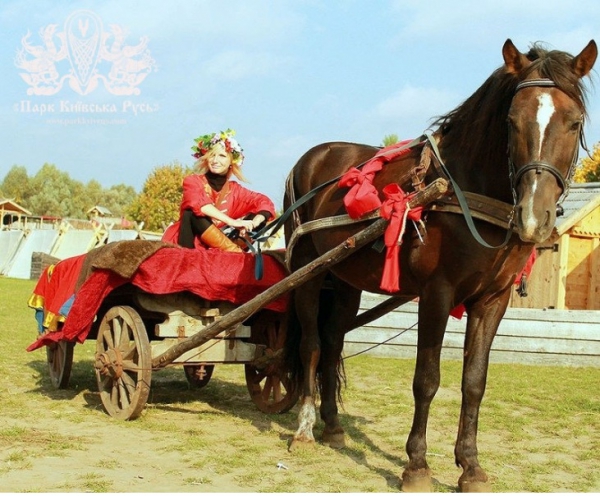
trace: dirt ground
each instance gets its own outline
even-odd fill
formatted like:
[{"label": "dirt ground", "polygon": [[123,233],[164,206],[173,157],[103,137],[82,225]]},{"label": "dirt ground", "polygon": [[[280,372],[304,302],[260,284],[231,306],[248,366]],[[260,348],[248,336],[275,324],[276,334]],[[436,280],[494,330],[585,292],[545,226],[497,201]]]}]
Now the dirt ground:
[{"label": "dirt ground", "polygon": [[[377,359],[358,359],[346,367],[350,378],[341,419],[347,434],[347,448],[337,451],[318,444],[311,449],[289,453],[286,447],[296,427],[297,406],[285,415],[269,415],[259,412],[248,396],[242,365],[218,365],[209,384],[201,390],[190,389],[180,367],[153,373],[151,395],[141,418],[127,422],[115,420],[104,413],[91,364],[94,343],[77,347],[70,388],[56,391],[48,381],[44,349],[24,356],[24,367],[2,400],[5,413],[0,419],[0,491],[10,492],[399,492],[401,471],[406,460],[404,447],[412,413],[409,367],[400,369],[391,362],[385,385],[372,373],[366,371]],[[585,418],[576,431],[548,432],[534,424],[525,425],[526,439],[515,441],[514,435],[491,428],[495,424],[493,404],[483,413],[479,438],[480,460],[490,476],[494,491],[526,492],[578,491],[580,487],[600,491],[596,455],[589,456],[591,446],[599,447],[595,429],[585,432]],[[434,472],[435,492],[455,492],[460,470],[454,465],[453,450],[461,385],[440,388],[432,414],[428,436],[430,465]],[[588,478],[587,485],[581,486],[582,473]],[[525,413],[515,406],[515,418]],[[581,472],[574,472],[571,467],[581,467]]]}]

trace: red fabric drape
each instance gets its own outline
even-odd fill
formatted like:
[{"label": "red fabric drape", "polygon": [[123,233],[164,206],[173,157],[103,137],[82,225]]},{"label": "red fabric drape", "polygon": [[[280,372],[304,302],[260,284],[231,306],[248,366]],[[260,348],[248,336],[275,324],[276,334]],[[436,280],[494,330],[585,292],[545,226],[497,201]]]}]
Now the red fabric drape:
[{"label": "red fabric drape", "polygon": [[[255,260],[252,254],[224,252],[217,250],[171,248],[165,247],[155,253],[142,262],[130,280],[108,270],[94,270],[77,292],[72,306],[61,330],[44,335],[26,349],[31,351],[61,339],[83,342],[88,334],[95,316],[104,298],[113,290],[126,282],[130,282],[137,287],[151,294],[165,294],[187,291],[211,301],[228,301],[237,305],[245,303],[281,280],[287,275],[283,266],[275,258],[263,253],[264,272],[262,280],[256,280],[254,273]],[[279,312],[285,311],[288,303],[288,295],[284,295],[268,304],[265,308]]]}]

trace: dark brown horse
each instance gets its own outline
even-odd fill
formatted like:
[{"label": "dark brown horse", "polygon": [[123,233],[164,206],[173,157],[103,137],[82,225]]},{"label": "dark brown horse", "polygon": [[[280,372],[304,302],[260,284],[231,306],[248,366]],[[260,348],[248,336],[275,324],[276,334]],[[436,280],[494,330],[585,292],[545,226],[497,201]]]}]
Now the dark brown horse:
[{"label": "dark brown horse", "polygon": [[[463,471],[458,482],[461,491],[489,490],[488,476],[478,463],[477,434],[479,409],[485,391],[490,349],[516,280],[535,245],[551,236],[559,203],[566,194],[582,137],[581,131],[586,113],[582,78],[590,72],[597,57],[597,46],[593,40],[575,57],[561,51],[548,51],[537,43],[524,55],[508,39],[502,49],[504,63],[459,107],[437,120],[431,141],[389,162],[374,176],[373,184],[383,199],[382,188],[396,182],[409,192],[424,149],[439,150],[438,160],[434,157],[424,179],[426,183],[440,176],[453,179],[454,195],[474,193],[491,201],[491,219],[497,206],[507,206],[506,227],[501,223],[474,219],[476,234],[467,227],[467,216],[455,210],[429,206],[423,215],[424,228],[408,223],[403,236],[400,254],[399,291],[393,294],[392,307],[419,297],[417,357],[413,383],[414,419],[406,445],[408,460],[402,475],[403,491],[431,490],[431,475],[426,458],[426,432],[430,406],[440,382],[440,354],[449,312],[461,303],[467,312],[462,385],[462,403],[455,450],[455,462]],[[320,392],[320,414],[325,425],[321,441],[335,447],[344,446],[344,432],[339,422],[337,404],[341,374],[340,365],[345,332],[356,325],[361,292],[386,293],[380,289],[385,254],[367,245],[334,267],[295,290],[287,349],[288,357],[302,395],[299,425],[289,449],[314,441],[315,395]],[[373,157],[379,149],[368,145],[336,142],[317,145],[302,156],[290,173],[284,207],[328,181],[332,181],[298,209],[294,220],[288,220],[285,227],[288,248],[294,228],[309,221],[347,214],[342,200],[348,189],[338,187],[336,178]],[[364,222],[313,231],[295,239],[289,256],[292,270],[298,269],[368,225]]]}]

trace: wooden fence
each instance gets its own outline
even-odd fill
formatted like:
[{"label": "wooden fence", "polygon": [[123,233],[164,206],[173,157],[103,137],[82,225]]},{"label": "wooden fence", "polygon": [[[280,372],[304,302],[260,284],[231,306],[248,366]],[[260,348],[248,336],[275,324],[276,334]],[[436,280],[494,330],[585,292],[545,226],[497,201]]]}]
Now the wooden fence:
[{"label": "wooden fence", "polygon": [[[509,308],[506,313],[494,340],[490,357],[491,362],[547,365],[588,366],[600,367],[600,311]],[[383,357],[406,358],[414,358],[416,353],[417,331],[417,303],[410,302],[369,324],[348,333],[345,340],[344,355],[348,356],[366,350],[371,355]],[[442,358],[462,360],[462,352],[466,319],[466,314],[460,321],[450,316],[443,344]],[[361,311],[367,310],[385,299],[383,295],[363,294]]]}]

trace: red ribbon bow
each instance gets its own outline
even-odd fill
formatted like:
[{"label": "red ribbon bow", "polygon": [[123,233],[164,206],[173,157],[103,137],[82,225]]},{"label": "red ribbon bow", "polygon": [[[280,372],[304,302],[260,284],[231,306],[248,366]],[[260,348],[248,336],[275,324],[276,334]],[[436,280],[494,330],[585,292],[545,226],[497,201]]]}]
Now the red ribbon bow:
[{"label": "red ribbon bow", "polygon": [[386,248],[386,252],[385,261],[380,288],[389,292],[395,292],[399,291],[400,272],[399,257],[400,246],[405,229],[407,219],[415,221],[420,221],[422,213],[422,207],[411,209],[408,205],[409,200],[414,196],[414,193],[407,195],[398,184],[391,183],[384,187],[382,191],[386,199],[379,210],[382,218],[389,220],[389,223],[384,234],[384,241]]},{"label": "red ribbon bow", "polygon": [[354,168],[349,169],[340,179],[338,183],[338,187],[348,187],[350,189],[344,198],[344,204],[349,216],[354,219],[359,218],[365,214],[374,210],[381,206],[381,201],[377,191],[372,182],[376,173],[382,169],[384,164],[392,160],[410,152],[410,148],[402,148],[412,140],[405,140],[382,149],[370,160],[363,166],[361,170]]}]

